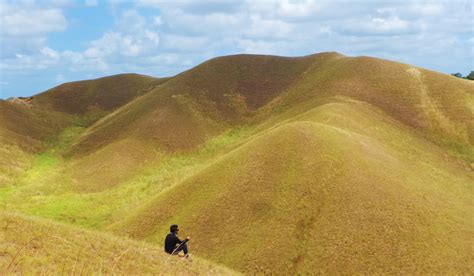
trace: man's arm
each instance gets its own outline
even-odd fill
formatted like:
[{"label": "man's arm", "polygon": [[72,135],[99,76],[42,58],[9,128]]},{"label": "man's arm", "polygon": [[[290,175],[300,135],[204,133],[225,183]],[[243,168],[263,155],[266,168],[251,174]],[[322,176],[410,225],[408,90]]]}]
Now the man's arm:
[{"label": "man's arm", "polygon": [[181,240],[176,236],[175,235],[175,240],[178,244],[182,244],[181,243],[189,241],[190,238],[188,237],[186,237],[183,241]]},{"label": "man's arm", "polygon": [[175,243],[180,244],[183,242],[175,235],[174,238],[175,236]]}]

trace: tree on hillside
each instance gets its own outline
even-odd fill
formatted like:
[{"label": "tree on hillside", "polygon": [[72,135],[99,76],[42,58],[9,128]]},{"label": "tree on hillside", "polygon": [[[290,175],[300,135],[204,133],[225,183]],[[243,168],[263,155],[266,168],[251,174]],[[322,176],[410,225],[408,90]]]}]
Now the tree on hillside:
[{"label": "tree on hillside", "polygon": [[472,71],[466,76],[464,78],[462,74],[458,72],[456,73],[452,73],[451,75],[455,77],[461,78],[469,80],[474,80],[474,71]]},{"label": "tree on hillside", "polygon": [[474,80],[474,71],[471,71],[466,77],[466,79],[470,80]]}]

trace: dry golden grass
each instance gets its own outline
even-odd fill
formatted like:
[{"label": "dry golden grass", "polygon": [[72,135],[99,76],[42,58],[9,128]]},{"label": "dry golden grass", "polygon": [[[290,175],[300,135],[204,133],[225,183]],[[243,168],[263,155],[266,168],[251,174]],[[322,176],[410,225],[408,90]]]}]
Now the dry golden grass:
[{"label": "dry golden grass", "polygon": [[171,257],[163,252],[162,247],[157,247],[149,244],[138,242],[101,233],[83,230],[41,219],[32,218],[17,214],[0,212],[0,274],[41,274],[50,275],[61,274],[78,275],[101,274],[136,275],[141,274],[180,275],[230,275],[239,273],[194,257],[193,262],[181,260],[177,257]]},{"label": "dry golden grass", "polygon": [[120,74],[112,76],[97,79],[65,83],[37,95],[35,95],[32,102],[34,106],[50,109],[70,114],[84,114],[94,110],[111,111],[123,105],[137,97],[146,93],[158,85],[167,81],[167,78],[159,79],[143,75],[135,74]]},{"label": "dry golden grass", "polygon": [[34,152],[47,148],[49,140],[60,134],[64,128],[76,125],[83,126],[88,126],[101,117],[132,100],[136,97],[146,93],[153,88],[167,81],[168,79],[159,79],[136,74],[124,74],[92,80],[67,83],[33,96],[28,106],[18,101],[10,101],[0,100],[0,142],[7,144],[13,143],[20,146],[27,151]]},{"label": "dry golden grass", "polygon": [[237,149],[223,156],[205,169],[159,195],[122,223],[112,226],[113,230],[133,237],[159,243],[167,225],[176,222],[196,239],[194,249],[197,254],[240,271],[253,272],[310,273],[316,271],[324,273],[469,273],[473,268],[472,235],[472,191],[473,175],[463,162],[445,156],[443,150],[369,105],[351,101],[324,105],[283,122],[261,133]]},{"label": "dry golden grass", "polygon": [[336,96],[346,96],[369,103],[381,109],[394,118],[426,134],[426,138],[449,148],[464,158],[474,160],[472,149],[474,126],[471,119],[472,113],[474,86],[468,81],[403,64],[367,57],[350,58],[334,53],[324,53],[300,58],[288,58],[268,56],[238,55],[213,59],[174,77],[99,122],[82,136],[70,150],[67,156],[82,156],[125,137],[145,140],[164,151],[171,152],[189,151],[229,128],[248,123],[257,124],[304,103],[313,102],[310,108],[332,100]]}]

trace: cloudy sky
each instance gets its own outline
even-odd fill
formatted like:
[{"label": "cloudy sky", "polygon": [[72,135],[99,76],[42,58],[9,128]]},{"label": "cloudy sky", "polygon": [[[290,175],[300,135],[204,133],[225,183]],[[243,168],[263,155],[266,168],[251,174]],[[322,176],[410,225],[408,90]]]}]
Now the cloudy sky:
[{"label": "cloudy sky", "polygon": [[408,63],[447,73],[458,72],[465,74],[474,69],[473,5],[471,0],[432,1],[400,0],[383,1],[369,0],[338,1],[320,0],[233,0],[171,1],[149,0],[128,1],[112,0],[107,1],[91,0],[10,1],[0,0],[0,98],[32,95],[64,82],[98,77],[125,72],[134,72],[160,77],[173,75],[190,68],[212,57],[240,53],[298,56],[327,51],[336,51],[350,56],[369,55]]}]

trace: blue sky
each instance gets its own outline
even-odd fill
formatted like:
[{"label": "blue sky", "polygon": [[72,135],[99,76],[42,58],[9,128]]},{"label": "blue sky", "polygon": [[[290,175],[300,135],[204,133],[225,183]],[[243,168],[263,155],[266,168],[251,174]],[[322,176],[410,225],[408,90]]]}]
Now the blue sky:
[{"label": "blue sky", "polygon": [[386,1],[364,0],[342,1],[316,0],[235,0],[171,1],[149,0],[126,1],[114,0],[105,1],[93,0],[8,1],[0,0],[0,98],[32,95],[65,82],[128,72],[140,73],[160,77],[174,75],[215,56],[242,53],[300,56],[325,51],[336,51],[350,56],[367,55],[399,61],[446,73],[459,72],[465,74],[474,69],[474,16],[473,5],[470,0],[434,1],[396,0]]}]

